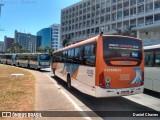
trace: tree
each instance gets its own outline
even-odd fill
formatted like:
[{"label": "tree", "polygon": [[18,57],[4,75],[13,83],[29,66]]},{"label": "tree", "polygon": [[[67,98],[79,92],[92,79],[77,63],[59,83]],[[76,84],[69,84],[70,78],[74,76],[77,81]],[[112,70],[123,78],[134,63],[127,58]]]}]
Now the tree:
[{"label": "tree", "polygon": [[69,45],[69,39],[64,39],[62,42],[62,46],[65,47]]},{"label": "tree", "polygon": [[15,43],[12,43],[11,47],[7,49],[7,52],[12,53],[22,53],[31,52],[18,43],[14,42]]},{"label": "tree", "polygon": [[115,29],[117,33],[115,34],[119,35],[122,35],[127,36],[136,37],[136,30],[133,30],[133,26],[127,26],[125,30],[123,31],[120,29]]},{"label": "tree", "polygon": [[125,30],[124,31],[124,35],[129,36],[136,37],[136,30],[133,30],[133,26],[127,26]]},{"label": "tree", "polygon": [[10,53],[14,53],[13,47],[12,49],[11,47],[7,49],[7,52]]},{"label": "tree", "polygon": [[36,52],[45,53],[47,53],[51,55],[54,50],[50,47],[48,46],[42,47],[44,46],[41,46],[37,48]]},{"label": "tree", "polygon": [[52,55],[53,50],[54,51],[51,47],[47,46],[45,48],[44,46],[45,53],[47,53],[51,55]]},{"label": "tree", "polygon": [[116,31],[116,35],[123,35],[123,33],[121,29],[115,29]]},{"label": "tree", "polygon": [[45,51],[43,46],[41,46],[37,48],[36,52],[44,53],[43,52]]},{"label": "tree", "polygon": [[30,51],[23,47],[20,49],[20,53],[30,53]]}]

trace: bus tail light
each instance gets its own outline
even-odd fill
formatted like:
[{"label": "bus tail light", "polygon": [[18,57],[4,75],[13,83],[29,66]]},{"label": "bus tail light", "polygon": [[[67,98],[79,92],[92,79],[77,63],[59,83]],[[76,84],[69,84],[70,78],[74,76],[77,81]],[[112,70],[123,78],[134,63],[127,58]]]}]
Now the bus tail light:
[{"label": "bus tail light", "polygon": [[102,72],[99,76],[99,85],[101,88],[105,88],[106,86],[106,84],[104,78],[104,72]]}]

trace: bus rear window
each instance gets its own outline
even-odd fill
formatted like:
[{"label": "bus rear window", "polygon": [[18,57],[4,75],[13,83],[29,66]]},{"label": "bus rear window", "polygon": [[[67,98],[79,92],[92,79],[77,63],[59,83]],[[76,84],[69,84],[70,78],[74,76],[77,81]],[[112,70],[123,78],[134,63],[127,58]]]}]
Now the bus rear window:
[{"label": "bus rear window", "polygon": [[112,36],[106,36],[108,37],[104,37],[103,42],[103,57],[107,65],[111,66],[112,65],[137,65],[141,63],[142,57],[142,41],[132,38]]},{"label": "bus rear window", "polygon": [[50,60],[50,56],[47,54],[40,54],[39,56],[40,60]]}]

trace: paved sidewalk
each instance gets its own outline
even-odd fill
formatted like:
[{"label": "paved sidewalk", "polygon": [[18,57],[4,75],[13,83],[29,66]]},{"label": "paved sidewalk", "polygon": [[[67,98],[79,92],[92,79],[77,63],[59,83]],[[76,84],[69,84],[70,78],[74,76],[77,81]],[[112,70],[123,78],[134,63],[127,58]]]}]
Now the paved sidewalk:
[{"label": "paved sidewalk", "polygon": [[[35,76],[36,80],[36,86],[35,103],[35,111],[76,111],[74,105],[72,105],[72,104],[61,91],[61,89],[57,87],[57,85],[53,82],[45,75],[42,73],[41,73],[38,71],[28,70]],[[65,119],[76,119],[74,120],[84,119],[84,117],[77,117],[79,118],[71,117],[73,118],[66,117],[60,118],[62,117],[53,118],[49,117],[47,118],[34,118],[37,120],[44,120]]]}]

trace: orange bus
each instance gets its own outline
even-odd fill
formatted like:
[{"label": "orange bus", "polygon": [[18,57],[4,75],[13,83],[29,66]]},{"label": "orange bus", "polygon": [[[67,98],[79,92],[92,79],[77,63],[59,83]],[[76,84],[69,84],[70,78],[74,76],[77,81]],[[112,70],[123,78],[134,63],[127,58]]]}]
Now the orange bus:
[{"label": "orange bus", "polygon": [[133,94],[142,93],[143,91],[144,77],[144,66],[143,47],[142,40],[130,37],[115,35],[100,35],[95,37],[94,37],[72,45],[63,48],[59,50],[53,52],[52,65],[51,67],[54,75],[58,77],[67,82],[67,86],[70,88],[72,86],[84,93],[96,97],[103,97],[120,96]]}]

